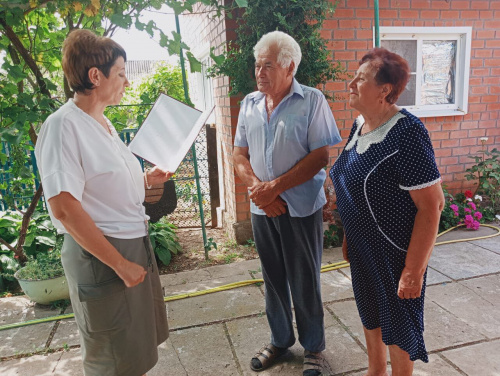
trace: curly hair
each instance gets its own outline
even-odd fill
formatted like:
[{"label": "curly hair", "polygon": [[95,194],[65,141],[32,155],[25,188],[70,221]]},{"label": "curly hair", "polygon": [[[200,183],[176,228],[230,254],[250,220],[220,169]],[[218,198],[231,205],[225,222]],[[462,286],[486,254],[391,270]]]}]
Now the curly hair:
[{"label": "curly hair", "polygon": [[90,80],[88,73],[92,67],[96,67],[107,77],[109,77],[110,70],[120,56],[126,61],[126,52],[121,46],[110,38],[98,36],[89,30],[78,29],[71,32],[65,40],[63,44],[62,53],[63,53],[62,64],[63,70],[70,86],[75,92],[85,92],[94,88],[93,84]]},{"label": "curly hair", "polygon": [[362,57],[359,63],[361,65],[368,62],[372,68],[376,71],[375,78],[378,85],[382,85],[388,83],[392,86],[392,91],[385,97],[386,101],[392,104],[396,102],[402,92],[405,88],[410,78],[410,69],[407,61],[398,54],[391,52],[384,48],[374,48]]}]

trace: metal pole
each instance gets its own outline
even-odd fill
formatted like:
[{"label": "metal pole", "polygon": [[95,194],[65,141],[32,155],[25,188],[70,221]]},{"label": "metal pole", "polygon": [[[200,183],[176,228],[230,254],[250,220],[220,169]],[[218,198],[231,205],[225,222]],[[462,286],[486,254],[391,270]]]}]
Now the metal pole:
[{"label": "metal pole", "polygon": [[378,0],[374,0],[374,10],[375,30],[375,47],[380,47],[380,42],[379,23],[379,2]]},{"label": "metal pole", "polygon": [[[203,198],[202,198],[200,182],[196,154],[195,143],[192,144],[191,149],[193,157],[193,161],[195,174],[195,178],[197,190],[198,202],[200,213],[200,218],[202,227],[202,231],[203,241],[205,253],[205,259],[208,260],[208,252],[206,230],[205,225],[203,205]],[[181,68],[185,99],[187,104],[193,105],[189,97],[185,68],[183,52],[182,47],[180,49],[180,62]],[[180,28],[179,21],[177,13],[175,16],[176,27],[176,31],[180,36]]]}]

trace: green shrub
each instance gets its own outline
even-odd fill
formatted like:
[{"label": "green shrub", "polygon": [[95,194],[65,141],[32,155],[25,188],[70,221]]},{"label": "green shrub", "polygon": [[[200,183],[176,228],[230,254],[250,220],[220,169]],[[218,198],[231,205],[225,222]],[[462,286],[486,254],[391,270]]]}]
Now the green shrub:
[{"label": "green shrub", "polygon": [[170,264],[172,254],[177,254],[181,250],[181,246],[178,241],[178,237],[174,230],[176,229],[175,225],[168,223],[155,222],[157,223],[149,223],[149,234],[153,249],[159,260],[166,266]]},{"label": "green shrub", "polygon": [[24,267],[17,272],[17,278],[25,280],[40,280],[53,278],[62,276],[64,273],[63,267],[61,261],[60,249],[56,249],[47,252],[38,254],[36,259],[31,257],[28,260]]}]

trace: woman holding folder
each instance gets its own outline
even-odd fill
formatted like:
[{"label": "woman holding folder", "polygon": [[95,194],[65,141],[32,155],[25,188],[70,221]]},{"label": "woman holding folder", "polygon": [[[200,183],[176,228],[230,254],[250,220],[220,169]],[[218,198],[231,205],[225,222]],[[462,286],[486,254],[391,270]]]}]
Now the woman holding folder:
[{"label": "woman holding folder", "polygon": [[62,261],[70,290],[72,305],[79,329],[85,376],[141,376],[154,367],[158,359],[157,346],[168,338],[168,327],[165,307],[155,257],[149,241],[147,218],[143,205],[146,187],[165,182],[172,174],[156,167],[143,173],[139,162],[123,143],[112,125],[104,115],[105,107],[119,103],[129,83],[125,74],[126,55],[124,49],[109,38],[99,37],[87,30],[75,30],[69,34],[63,45],[63,69],[68,82],[75,93],[74,97],[48,118],[41,129],[35,151],[50,216],[56,228],[65,234],[62,252]]}]

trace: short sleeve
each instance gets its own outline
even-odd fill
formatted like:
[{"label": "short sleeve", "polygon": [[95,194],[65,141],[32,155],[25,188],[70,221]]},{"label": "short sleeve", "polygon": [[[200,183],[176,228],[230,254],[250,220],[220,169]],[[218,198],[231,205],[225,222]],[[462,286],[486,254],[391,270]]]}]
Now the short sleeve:
[{"label": "short sleeve", "polygon": [[435,184],[441,181],[440,174],[435,161],[434,151],[432,145],[429,135],[423,124],[418,120],[402,131],[397,159],[397,170],[400,188],[406,190],[413,190],[425,188]]},{"label": "short sleeve", "polygon": [[241,105],[239,114],[238,119],[237,127],[235,135],[234,144],[234,146],[239,147],[248,147],[248,143],[246,135],[245,115],[245,111],[247,98],[245,98]]},{"label": "short sleeve", "polygon": [[311,115],[309,118],[308,139],[308,145],[310,150],[314,150],[327,145],[332,146],[340,142],[341,138],[332,112],[323,94],[320,93],[316,94],[312,94],[314,100],[311,100]]},{"label": "short sleeve", "polygon": [[63,192],[67,192],[81,202],[85,183],[85,177],[81,159],[76,130],[77,125],[68,120],[62,119],[58,117],[49,117],[43,126],[38,139],[35,150],[36,157],[44,192],[45,199],[47,200]]}]

